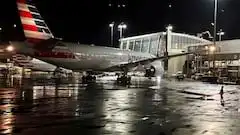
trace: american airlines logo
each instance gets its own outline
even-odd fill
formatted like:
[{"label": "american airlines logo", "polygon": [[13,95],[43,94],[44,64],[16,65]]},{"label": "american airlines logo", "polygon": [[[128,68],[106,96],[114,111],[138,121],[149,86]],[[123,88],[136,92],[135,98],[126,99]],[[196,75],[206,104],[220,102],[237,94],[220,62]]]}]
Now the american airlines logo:
[{"label": "american airlines logo", "polygon": [[28,38],[39,39],[48,39],[52,37],[54,37],[53,36],[50,31],[40,14],[38,10],[36,9],[35,4],[34,6],[30,0],[17,0],[17,3],[18,9],[23,27],[25,36]]}]

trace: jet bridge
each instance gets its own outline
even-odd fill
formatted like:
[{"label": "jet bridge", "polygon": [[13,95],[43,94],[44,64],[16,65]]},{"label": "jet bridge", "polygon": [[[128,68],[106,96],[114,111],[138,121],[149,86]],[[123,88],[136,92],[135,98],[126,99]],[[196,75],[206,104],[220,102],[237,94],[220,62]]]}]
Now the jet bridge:
[{"label": "jet bridge", "polygon": [[[188,46],[199,46],[212,44],[212,42],[196,36],[181,33],[177,33],[170,31],[172,30],[167,30],[167,32],[161,32],[155,33],[136,36],[124,38],[120,39],[120,48],[126,50],[130,50],[138,52],[147,53],[149,53],[159,57],[159,56],[163,56],[167,54],[169,55],[182,53],[183,52],[187,52]],[[173,58],[166,63],[162,64],[168,70],[168,74],[170,75],[179,71],[183,71],[183,67],[185,66],[187,56],[183,56],[179,57]]]}]

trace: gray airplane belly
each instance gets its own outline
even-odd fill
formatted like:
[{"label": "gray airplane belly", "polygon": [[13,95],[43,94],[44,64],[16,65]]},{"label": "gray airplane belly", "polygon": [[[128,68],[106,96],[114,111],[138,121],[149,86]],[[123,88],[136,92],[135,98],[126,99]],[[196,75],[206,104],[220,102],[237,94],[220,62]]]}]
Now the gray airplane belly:
[{"label": "gray airplane belly", "polygon": [[85,70],[97,70],[95,71],[100,70],[102,70],[107,68],[107,65],[109,65],[109,62],[103,59],[88,59],[86,60],[81,60],[76,63],[77,64],[76,68],[77,66],[76,70],[82,70],[80,69]]},{"label": "gray airplane belly", "polygon": [[42,59],[42,60],[50,63],[57,66],[72,70],[103,70],[106,66],[107,64],[108,66],[108,62],[106,60],[102,59],[72,59],[56,58],[51,58],[49,59]]}]

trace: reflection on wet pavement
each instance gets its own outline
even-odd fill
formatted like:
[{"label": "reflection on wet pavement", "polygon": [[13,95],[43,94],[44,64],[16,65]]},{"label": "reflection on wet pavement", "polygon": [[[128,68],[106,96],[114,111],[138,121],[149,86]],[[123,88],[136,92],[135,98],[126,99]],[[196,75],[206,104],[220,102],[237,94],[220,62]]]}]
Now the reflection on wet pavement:
[{"label": "reflection on wet pavement", "polygon": [[19,80],[11,80],[15,82],[9,82],[5,80],[1,80],[0,99],[0,134],[7,134],[40,135],[44,134],[48,135],[57,134],[90,134],[98,135],[102,134],[147,135],[197,135],[201,134],[208,135],[213,135],[238,134],[240,123],[239,116],[240,112],[239,97],[239,86],[231,86],[233,85],[224,86],[224,93],[222,101],[219,94],[220,85],[206,84],[199,82],[183,81],[183,82],[154,79],[151,80],[139,78],[135,78],[133,84],[129,86],[120,86],[111,81],[98,80],[97,83],[86,85],[80,83],[76,80],[66,82],[51,80],[33,81],[29,79]]}]

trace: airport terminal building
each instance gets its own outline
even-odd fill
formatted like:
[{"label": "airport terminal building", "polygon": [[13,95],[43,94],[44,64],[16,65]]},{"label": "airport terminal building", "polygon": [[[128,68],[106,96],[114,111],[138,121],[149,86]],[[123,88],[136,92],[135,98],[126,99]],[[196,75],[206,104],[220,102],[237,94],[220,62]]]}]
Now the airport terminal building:
[{"label": "airport terminal building", "polygon": [[214,53],[209,50],[208,51],[208,46],[204,45],[196,46],[190,46],[188,47],[189,51],[201,50],[205,50],[203,51],[193,58],[188,59],[193,63],[193,69],[194,71],[199,73],[203,73],[210,70],[217,72],[218,76],[222,77],[235,78],[239,78],[240,76],[240,39],[235,39],[237,40],[228,40],[216,42],[216,48],[214,51]]}]

